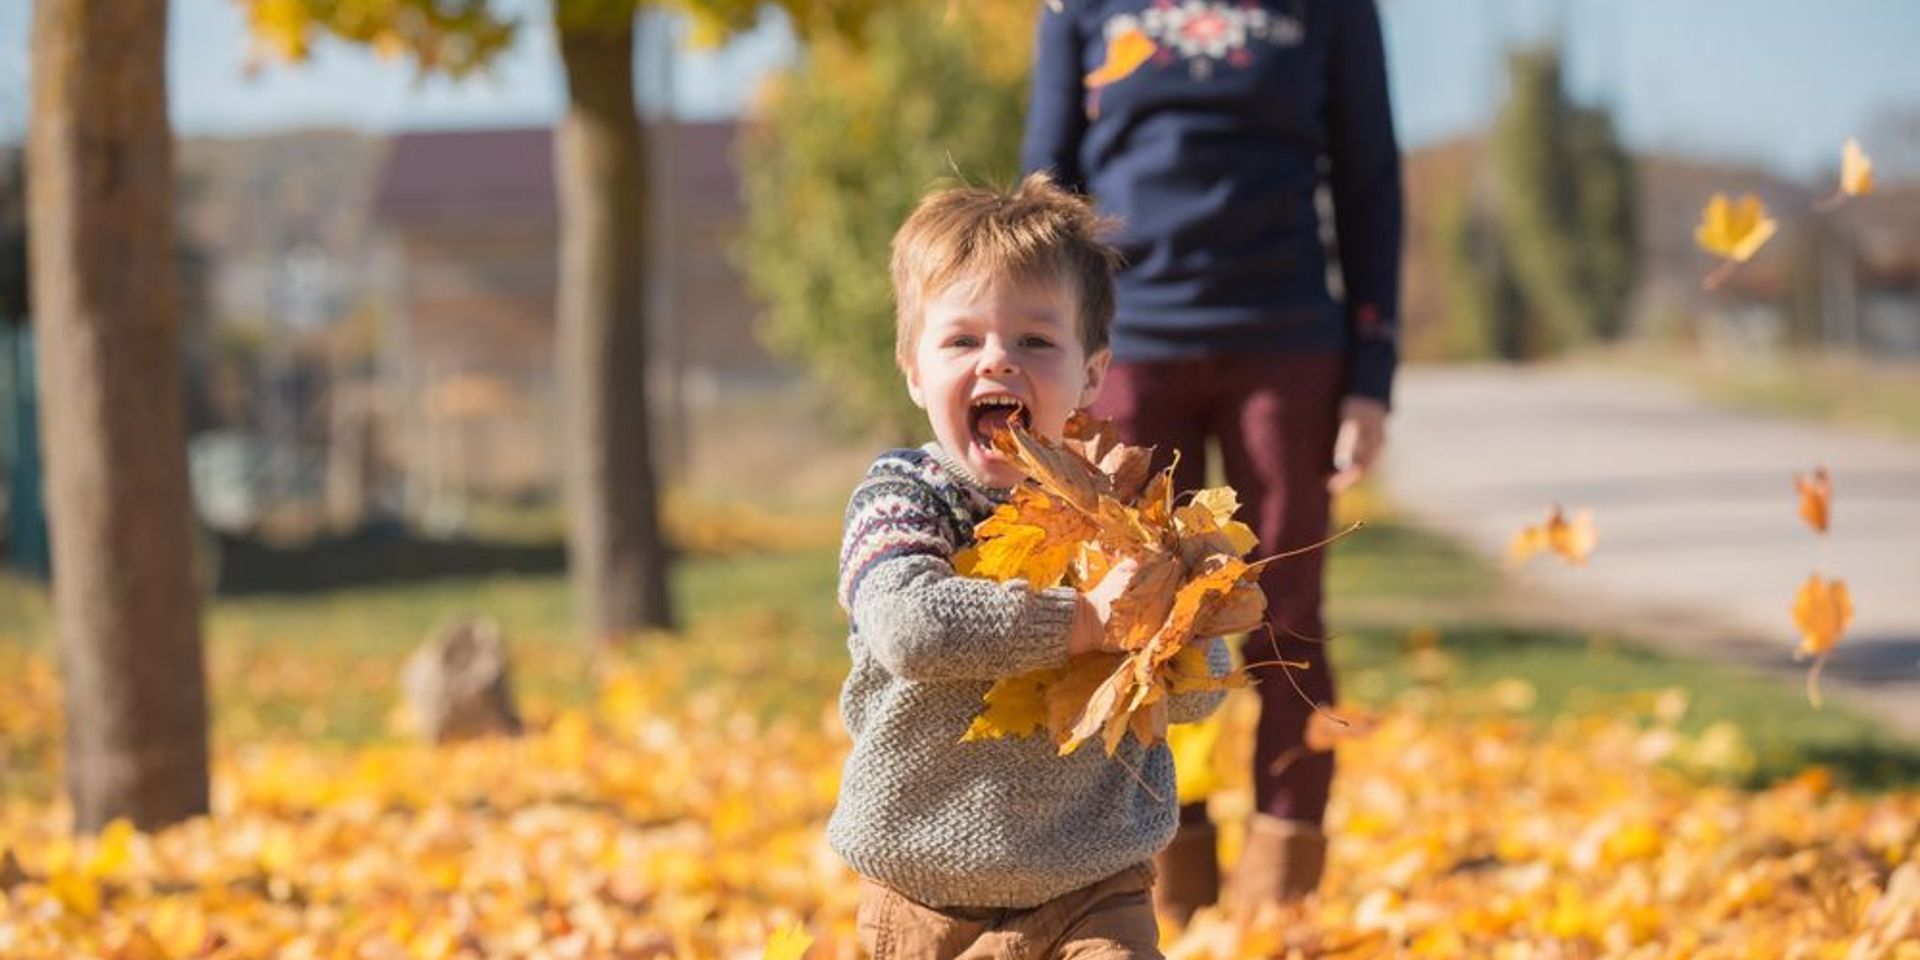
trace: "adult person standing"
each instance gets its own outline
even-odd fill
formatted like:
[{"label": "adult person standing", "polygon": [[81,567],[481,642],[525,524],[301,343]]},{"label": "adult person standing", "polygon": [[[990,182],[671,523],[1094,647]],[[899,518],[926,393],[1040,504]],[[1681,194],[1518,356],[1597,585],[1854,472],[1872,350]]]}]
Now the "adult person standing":
[{"label": "adult person standing", "polygon": [[[1040,19],[1022,162],[1092,196],[1100,212],[1120,219],[1114,359],[1097,413],[1115,419],[1128,440],[1181,451],[1177,489],[1202,487],[1205,441],[1218,441],[1227,481],[1246,499],[1263,554],[1306,547],[1328,534],[1331,494],[1356,482],[1382,448],[1397,352],[1397,310],[1403,222],[1399,151],[1393,129],[1380,25],[1374,0],[1046,0]],[[1228,894],[1241,906],[1296,899],[1318,888],[1328,847],[1322,825],[1334,768],[1333,755],[1299,750],[1313,702],[1331,704],[1336,694],[1323,643],[1322,606],[1324,549],[1270,564],[1262,576],[1271,622],[1288,658],[1311,663],[1294,674],[1307,699],[1273,667],[1258,686],[1262,706],[1254,756],[1255,814]],[[1197,803],[1182,810],[1180,833],[1158,859],[1157,903],[1180,921],[1220,893],[1214,829]],[[1329,274],[1321,188],[1329,195],[1338,275]]]}]

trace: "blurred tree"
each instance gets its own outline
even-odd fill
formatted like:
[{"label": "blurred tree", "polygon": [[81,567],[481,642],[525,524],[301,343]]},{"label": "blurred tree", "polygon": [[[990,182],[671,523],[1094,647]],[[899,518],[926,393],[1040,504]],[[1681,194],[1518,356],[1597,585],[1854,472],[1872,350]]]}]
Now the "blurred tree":
[{"label": "blurred tree", "polygon": [[[569,564],[579,610],[591,634],[610,643],[641,629],[670,627],[673,619],[667,585],[668,559],[660,522],[649,426],[643,274],[648,203],[642,134],[634,98],[634,19],[642,0],[553,0],[553,18],[568,85],[568,108],[557,139],[561,227],[558,368],[563,400],[563,458],[568,507]],[[513,42],[515,23],[501,16],[493,0],[240,0],[249,7],[255,41],[270,55],[295,61],[306,57],[313,35],[322,32],[369,46],[384,56],[410,57],[422,71],[462,76],[485,67]],[[778,0],[801,35],[853,36],[879,0]],[[767,4],[759,0],[675,0],[667,5],[691,16],[695,42],[712,42],[755,23]]]},{"label": "blurred tree", "polygon": [[36,329],[46,487],[54,563],[53,592],[66,700],[66,770],[77,830],[92,831],[120,816],[151,829],[204,811],[208,803],[207,714],[197,592],[191,574],[191,515],[183,435],[174,268],[172,147],[165,93],[166,4],[81,0],[40,0],[35,9],[29,139],[32,303]]},{"label": "blurred tree", "polygon": [[18,151],[0,149],[0,324],[22,325],[27,317],[28,283],[25,204],[26,188],[24,165]]},{"label": "blurred tree", "polygon": [[1480,202],[1466,202],[1438,217],[1452,323],[1466,331],[1449,339],[1458,349],[1487,350],[1508,360],[1552,356],[1580,343],[1622,335],[1638,266],[1634,163],[1620,142],[1608,109],[1578,106],[1566,94],[1557,50],[1528,50],[1509,54],[1509,94],[1489,142],[1488,186]]},{"label": "blurred tree", "polygon": [[902,440],[924,432],[924,421],[907,398],[895,366],[893,311],[888,269],[891,235],[928,188],[944,178],[1005,183],[1017,174],[1032,20],[1039,6],[1030,0],[904,0],[875,15],[862,46],[826,37],[812,46],[808,57],[774,84],[759,107],[759,123],[742,149],[749,215],[740,257],[753,288],[769,305],[763,334],[771,345],[804,363],[817,380],[830,386],[854,423]]}]

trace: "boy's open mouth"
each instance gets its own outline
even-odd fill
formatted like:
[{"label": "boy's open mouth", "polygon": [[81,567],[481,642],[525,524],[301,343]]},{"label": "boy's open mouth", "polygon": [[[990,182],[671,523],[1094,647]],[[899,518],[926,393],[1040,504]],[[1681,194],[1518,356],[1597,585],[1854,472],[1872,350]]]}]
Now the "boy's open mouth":
[{"label": "boy's open mouth", "polygon": [[977,398],[969,405],[969,427],[974,442],[983,448],[992,449],[994,438],[997,434],[1010,431],[1013,426],[1030,427],[1030,416],[1024,403],[1011,395],[997,394]]}]

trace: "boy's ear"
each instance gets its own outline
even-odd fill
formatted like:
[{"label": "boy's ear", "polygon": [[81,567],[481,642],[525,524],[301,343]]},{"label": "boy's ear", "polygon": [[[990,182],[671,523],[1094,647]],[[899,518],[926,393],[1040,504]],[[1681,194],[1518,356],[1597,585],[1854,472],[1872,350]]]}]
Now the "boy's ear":
[{"label": "boy's ear", "polygon": [[908,357],[900,362],[900,367],[906,380],[909,396],[916,406],[924,410],[926,406],[925,397],[917,367],[912,357]]},{"label": "boy's ear", "polygon": [[1086,361],[1086,375],[1085,382],[1078,406],[1083,408],[1091,406],[1099,396],[1111,361],[1111,349],[1103,347],[1088,357]]}]

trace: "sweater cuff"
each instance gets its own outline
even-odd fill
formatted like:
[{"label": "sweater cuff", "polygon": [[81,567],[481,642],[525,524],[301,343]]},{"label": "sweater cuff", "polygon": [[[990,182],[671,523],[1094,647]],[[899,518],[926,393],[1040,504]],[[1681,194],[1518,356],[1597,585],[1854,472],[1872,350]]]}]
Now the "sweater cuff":
[{"label": "sweater cuff", "polygon": [[1080,601],[1078,592],[1071,588],[1055,587],[1032,595],[1030,608],[1026,619],[1027,649],[1033,651],[1034,662],[1022,665],[1015,673],[1064,665],[1068,659],[1069,638]]},{"label": "sweater cuff", "polygon": [[1346,396],[1360,396],[1375,399],[1391,407],[1392,383],[1397,365],[1397,349],[1391,341],[1361,340],[1350,348]]}]

